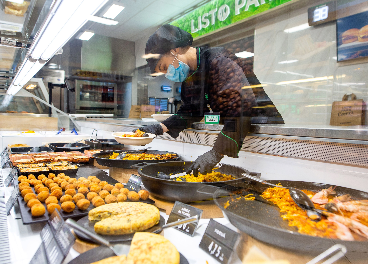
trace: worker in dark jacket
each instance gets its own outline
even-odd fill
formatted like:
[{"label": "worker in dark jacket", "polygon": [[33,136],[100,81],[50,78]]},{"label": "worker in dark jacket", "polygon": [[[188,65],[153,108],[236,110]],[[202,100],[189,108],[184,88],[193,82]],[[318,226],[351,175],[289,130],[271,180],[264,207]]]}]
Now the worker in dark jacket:
[{"label": "worker in dark jacket", "polygon": [[192,122],[198,122],[203,118],[204,113],[212,111],[220,113],[220,121],[224,126],[211,150],[198,157],[188,170],[188,174],[192,170],[194,175],[198,175],[198,171],[203,174],[210,172],[213,168],[225,155],[236,158],[241,147],[242,143],[250,128],[250,119],[257,105],[255,96],[243,71],[236,62],[238,58],[223,48],[191,47],[193,39],[190,34],[174,26],[165,25],[160,28],[148,39],[145,50],[147,61],[152,73],[162,73],[170,80],[176,82],[182,82],[181,93],[182,105],[176,113],[161,123],[140,128],[144,132],[160,135],[166,132],[176,139],[182,130],[191,126]]}]

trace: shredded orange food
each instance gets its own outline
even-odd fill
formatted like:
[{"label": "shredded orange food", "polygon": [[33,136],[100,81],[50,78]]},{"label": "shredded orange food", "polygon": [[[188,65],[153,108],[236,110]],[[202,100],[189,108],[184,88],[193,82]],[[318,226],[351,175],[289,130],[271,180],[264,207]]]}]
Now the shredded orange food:
[{"label": "shredded orange food", "polygon": [[138,129],[133,133],[135,134],[123,134],[119,136],[122,137],[143,137],[143,133],[144,134],[146,133]]},{"label": "shredded orange food", "polygon": [[198,177],[197,177],[192,174],[186,174],[185,176],[181,176],[174,179],[176,181],[196,182],[213,182],[226,181],[235,179],[236,178],[230,175],[224,174],[223,174],[219,172],[213,172],[205,174],[198,173]]},{"label": "shredded orange food", "polygon": [[[171,153],[161,154],[157,154],[139,153],[138,154],[132,153],[127,153],[123,159],[121,160],[168,160],[177,158],[177,154]],[[115,153],[114,151],[114,153],[110,155],[109,159],[116,159],[117,157],[120,153]]]},{"label": "shredded orange food", "polygon": [[[264,191],[261,196],[265,199],[277,205],[280,209],[282,219],[289,221],[289,226],[293,226],[297,227],[299,233],[308,235],[315,236],[330,238],[337,238],[335,233],[336,229],[335,226],[325,219],[317,222],[313,221],[308,217],[306,212],[296,205],[292,199],[287,189],[283,188],[273,187],[275,188],[269,188]],[[308,195],[313,195],[316,193],[306,190],[302,191]],[[318,205],[314,205],[318,208],[321,209]]]}]

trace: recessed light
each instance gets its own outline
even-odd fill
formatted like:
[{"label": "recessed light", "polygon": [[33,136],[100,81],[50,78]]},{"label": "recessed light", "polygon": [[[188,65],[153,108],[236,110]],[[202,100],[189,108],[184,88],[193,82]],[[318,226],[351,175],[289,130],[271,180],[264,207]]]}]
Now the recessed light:
[{"label": "recessed light", "polygon": [[82,33],[78,38],[82,40],[86,40],[88,41],[94,34],[95,33],[90,31],[86,31]]},{"label": "recessed light", "polygon": [[103,17],[111,19],[113,19],[126,7],[118,5],[114,4],[104,13]]},{"label": "recessed light", "polygon": [[90,16],[89,19],[91,21],[107,25],[117,25],[118,23],[118,21],[113,20],[105,18],[94,16]]}]

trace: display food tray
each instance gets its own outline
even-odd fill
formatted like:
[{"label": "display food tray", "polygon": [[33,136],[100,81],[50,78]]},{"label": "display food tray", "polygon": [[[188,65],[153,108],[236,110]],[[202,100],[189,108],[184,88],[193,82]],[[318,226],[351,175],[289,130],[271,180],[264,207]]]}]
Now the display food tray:
[{"label": "display food tray", "polygon": [[42,152],[53,152],[53,150],[51,148],[47,147],[13,147],[15,148],[10,148],[10,153],[13,154],[19,154],[34,153],[38,153],[42,154]]},{"label": "display food tray", "polygon": [[90,149],[90,146],[82,143],[49,143],[49,147],[55,151],[56,152],[62,152],[67,151],[65,152],[72,151],[79,151],[83,152],[85,150]]},{"label": "display food tray", "polygon": [[96,140],[87,140],[84,142],[92,148],[90,149],[112,150],[121,150],[124,148],[124,144],[119,143],[114,139],[98,139]]}]

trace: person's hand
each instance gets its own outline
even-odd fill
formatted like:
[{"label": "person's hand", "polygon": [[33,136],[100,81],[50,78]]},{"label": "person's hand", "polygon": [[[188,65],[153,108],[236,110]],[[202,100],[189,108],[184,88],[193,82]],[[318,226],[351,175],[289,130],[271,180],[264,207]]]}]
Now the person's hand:
[{"label": "person's hand", "polygon": [[213,149],[203,154],[196,159],[194,163],[190,166],[186,172],[188,174],[190,174],[193,170],[193,174],[196,178],[198,175],[198,171],[202,174],[206,174],[211,172],[214,166],[222,159],[223,155]]},{"label": "person's hand", "polygon": [[[139,130],[144,132],[147,133],[158,135],[163,135],[163,129],[161,125],[159,124],[153,124],[155,125],[144,126],[139,128]],[[137,130],[133,130],[134,133]]]}]

